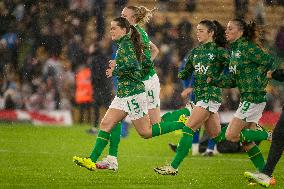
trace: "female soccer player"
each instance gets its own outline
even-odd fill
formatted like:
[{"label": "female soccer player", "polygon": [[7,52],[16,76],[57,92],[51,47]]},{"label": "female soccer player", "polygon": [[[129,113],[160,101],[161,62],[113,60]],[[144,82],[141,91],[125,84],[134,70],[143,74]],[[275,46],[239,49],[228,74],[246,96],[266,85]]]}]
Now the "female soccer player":
[{"label": "female soccer player", "polygon": [[[195,100],[195,96],[193,92],[194,78],[194,74],[192,73],[190,77],[185,80],[183,80],[183,87],[184,89],[181,94],[182,98],[186,99],[190,99],[188,103],[192,103],[192,107],[194,106]],[[200,129],[199,129],[194,133],[192,143],[191,154],[194,156],[199,155],[199,141]],[[205,156],[209,156],[209,157],[214,155],[215,142],[211,139],[209,138],[206,150],[202,155]],[[188,53],[183,60],[181,66],[179,67],[179,71],[183,70],[186,64],[188,58],[191,52],[188,52]],[[169,143],[170,148],[176,153],[177,145]]]},{"label": "female soccer player", "polygon": [[147,109],[145,88],[143,82],[143,72],[141,67],[150,67],[152,63],[143,53],[143,45],[140,39],[140,34],[133,25],[130,25],[126,18],[120,17],[115,19],[111,23],[111,31],[110,31],[112,39],[116,41],[119,47],[117,51],[116,62],[115,66],[112,64],[110,68],[106,70],[107,76],[117,75],[118,81],[118,85],[117,94],[106,113],[100,125],[100,130],[93,150],[90,157],[84,158],[74,156],[73,160],[77,165],[82,166],[90,170],[97,169],[95,164],[109,140],[111,131],[115,124],[124,119],[128,114],[135,128],[141,137],[145,138],[149,138],[161,135],[184,127],[184,123],[180,122],[161,122],[151,125]]},{"label": "female soccer player", "polygon": [[[141,41],[143,42],[144,48],[143,50],[145,55],[146,56],[153,61],[157,55],[159,51],[155,44],[150,41],[148,35],[142,27],[152,16],[153,10],[150,10],[143,6],[126,6],[122,11],[121,16],[127,19],[131,25],[133,25],[141,35]],[[143,82],[145,86],[147,102],[148,113],[150,120],[151,125],[157,123],[161,122],[160,111],[160,84],[159,79],[154,68],[154,64],[152,62],[151,66],[144,67],[143,72]],[[98,169],[106,169],[117,170],[118,168],[117,154],[118,150],[118,146],[120,141],[121,129],[119,124],[111,131],[109,152],[108,156],[99,161],[96,165]],[[189,109],[188,107],[172,112],[167,113],[161,117],[163,121],[177,121],[181,115],[189,116]],[[111,62],[115,65],[115,60]]]},{"label": "female soccer player", "polygon": [[[226,36],[227,40],[230,44],[231,52],[229,65],[230,73],[229,78],[223,75],[217,79],[212,79],[211,84],[220,87],[238,87],[240,92],[241,100],[239,107],[229,125],[226,131],[226,139],[235,142],[240,140],[240,138],[245,138],[241,132],[244,128],[255,129],[255,127],[261,117],[266,104],[266,94],[265,90],[268,80],[266,77],[266,72],[271,68],[272,64],[271,56],[263,51],[257,43],[256,26],[254,23],[248,24],[244,21],[239,19],[235,19],[228,22],[226,32]],[[243,145],[255,167],[260,171],[264,168],[265,162],[260,150],[255,144],[254,142],[243,142]],[[260,135],[256,134],[255,137],[261,137]]]},{"label": "female soccer player", "polygon": [[[280,159],[284,150],[284,114],[283,109],[284,111],[284,105],[282,108],[282,112],[279,120],[277,123],[273,132],[272,139],[272,144],[271,144],[268,156],[267,161],[264,167],[260,172],[254,173],[249,172],[245,172],[245,177],[249,179],[253,179],[256,182],[263,186],[268,187],[271,185],[275,184],[275,182],[272,176],[272,174],[274,171],[275,167]],[[279,69],[272,72],[270,70],[267,75],[268,79],[273,79],[284,82],[284,71],[283,69]]]},{"label": "female soccer player", "polygon": [[166,166],[155,168],[154,170],[160,174],[167,175],[176,175],[178,167],[182,161],[187,155],[192,146],[193,135],[196,130],[200,128],[203,123],[204,126],[211,138],[215,138],[220,133],[221,129],[219,116],[217,112],[221,104],[221,89],[210,85],[206,81],[207,77],[212,77],[221,74],[224,68],[225,63],[229,56],[224,47],[226,43],[224,29],[217,21],[202,20],[197,26],[197,38],[200,44],[199,46],[193,49],[191,54],[189,57],[184,70],[179,73],[179,78],[186,79],[190,76],[193,71],[195,79],[194,89],[196,101],[196,105],[193,109],[190,116],[187,121],[186,125],[183,129],[183,135],[177,148],[177,152],[175,157],[171,164]]}]

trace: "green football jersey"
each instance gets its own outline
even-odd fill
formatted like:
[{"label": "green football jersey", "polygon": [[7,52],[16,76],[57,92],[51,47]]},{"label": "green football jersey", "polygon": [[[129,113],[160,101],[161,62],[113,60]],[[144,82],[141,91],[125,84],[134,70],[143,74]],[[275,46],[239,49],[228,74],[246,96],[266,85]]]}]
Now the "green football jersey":
[{"label": "green football jersey", "polygon": [[220,88],[207,84],[207,78],[210,77],[212,78],[220,75],[223,71],[229,56],[227,52],[224,48],[219,47],[213,42],[208,42],[210,43],[203,44],[193,49],[190,55],[188,56],[185,68],[179,73],[178,77],[185,80],[190,76],[193,71],[195,80],[194,87],[194,92],[196,97],[196,101],[205,100],[212,100],[220,103],[222,99],[221,90]]},{"label": "green football jersey", "polygon": [[156,73],[155,68],[154,70],[154,65],[153,61],[149,61],[151,59],[150,41],[148,35],[142,27],[137,24],[135,27],[137,29],[141,36],[142,41],[144,45],[144,47],[143,51],[147,61],[144,61],[142,62],[143,66],[143,73],[144,71],[143,79],[144,81],[147,80]]},{"label": "green football jersey", "polygon": [[241,97],[241,101],[246,101],[254,103],[260,103],[266,101],[266,93],[265,89],[267,85],[268,81],[266,75],[267,71],[271,69],[273,64],[273,60],[271,56],[263,51],[263,50],[253,43],[248,41],[244,38],[240,38],[231,44],[231,51],[230,56],[229,67],[230,73],[226,75],[222,75],[218,80],[213,81],[213,84],[220,87],[238,87]]},{"label": "green football jersey", "polygon": [[118,45],[118,48],[116,56],[116,66],[114,72],[113,70],[113,75],[116,75],[118,79],[118,83],[117,96],[120,97],[124,97],[131,96],[137,94],[139,94],[145,91],[145,87],[143,83],[141,64],[140,63],[137,59],[132,41],[131,40],[129,34],[127,34],[116,41]]}]

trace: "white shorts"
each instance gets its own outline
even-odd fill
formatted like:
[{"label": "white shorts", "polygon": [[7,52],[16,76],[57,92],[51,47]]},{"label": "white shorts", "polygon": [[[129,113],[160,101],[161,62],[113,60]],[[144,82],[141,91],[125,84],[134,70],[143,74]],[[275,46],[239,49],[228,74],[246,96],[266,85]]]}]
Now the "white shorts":
[{"label": "white shorts", "polygon": [[127,113],[128,114],[130,119],[132,120],[136,120],[141,118],[145,116],[148,112],[146,101],[146,93],[144,92],[139,94],[127,97],[120,98],[120,97],[115,96],[110,106],[108,107],[111,108],[121,110]]},{"label": "white shorts", "polygon": [[147,96],[147,105],[148,109],[152,109],[156,108],[160,106],[160,84],[159,79],[157,75],[158,74],[155,74],[147,80],[143,81],[144,85],[145,85],[145,89]]},{"label": "white shorts", "polygon": [[221,104],[222,103],[215,102],[217,101],[207,100],[200,100],[202,101],[198,101],[196,104],[196,106],[202,107],[203,108],[213,113],[214,113],[218,112],[219,108]]},{"label": "white shorts", "polygon": [[245,102],[240,102],[239,107],[234,115],[236,117],[240,119],[245,121],[246,122],[251,122],[258,123],[258,122],[262,115],[262,113],[266,105],[266,102],[258,103],[260,104],[255,104],[250,102],[244,101]]}]

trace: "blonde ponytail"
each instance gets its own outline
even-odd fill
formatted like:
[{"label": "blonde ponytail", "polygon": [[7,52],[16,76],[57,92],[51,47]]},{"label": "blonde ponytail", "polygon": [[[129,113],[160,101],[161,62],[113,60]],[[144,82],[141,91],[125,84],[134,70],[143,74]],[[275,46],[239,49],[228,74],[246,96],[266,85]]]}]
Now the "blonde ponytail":
[{"label": "blonde ponytail", "polygon": [[154,11],[158,10],[156,9],[158,8],[150,9],[146,8],[148,7],[142,6],[127,6],[126,8],[131,10],[133,11],[133,15],[135,19],[136,24],[143,25],[146,23],[148,23],[151,18],[153,15]]}]

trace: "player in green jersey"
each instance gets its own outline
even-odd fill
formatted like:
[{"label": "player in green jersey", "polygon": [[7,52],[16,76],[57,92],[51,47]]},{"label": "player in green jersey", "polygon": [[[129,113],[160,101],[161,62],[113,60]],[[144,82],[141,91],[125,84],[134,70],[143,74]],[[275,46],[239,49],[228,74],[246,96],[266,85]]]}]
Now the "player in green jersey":
[{"label": "player in green jersey", "polygon": [[150,123],[146,101],[145,87],[143,81],[143,71],[141,67],[151,66],[152,62],[148,57],[143,54],[143,44],[139,33],[136,28],[132,25],[123,17],[115,18],[111,23],[111,31],[110,31],[112,39],[117,42],[118,46],[115,65],[111,65],[109,69],[106,70],[106,75],[109,77],[116,75],[118,79],[118,88],[116,97],[115,97],[100,124],[100,130],[93,150],[89,157],[84,158],[76,156],[73,157],[73,161],[78,165],[86,168],[90,170],[96,169],[96,163],[99,157],[106,146],[110,138],[110,133],[117,123],[122,120],[128,115],[132,121],[133,124],[140,136],[146,139],[165,134],[184,127],[184,123],[176,121],[170,122],[163,121],[153,124]]},{"label": "player in green jersey", "polygon": [[[274,171],[276,166],[280,159],[283,153],[284,149],[284,105],[282,108],[282,112],[278,121],[273,131],[272,142],[269,151],[266,164],[263,170],[262,171],[253,173],[254,172],[246,172],[244,173],[245,177],[249,179],[250,180],[252,179],[261,185],[265,187],[268,187],[276,184],[276,180],[274,179],[272,175]],[[274,79],[278,81],[284,81],[284,69],[278,69],[276,70],[267,72],[267,78],[272,79]]]},{"label": "player in green jersey", "polygon": [[182,129],[183,135],[178,145],[176,155],[170,165],[155,168],[154,170],[158,173],[164,175],[176,175],[180,164],[187,155],[192,146],[193,133],[203,125],[206,131],[207,131],[211,138],[215,138],[221,132],[220,120],[218,110],[221,104],[221,89],[207,84],[206,79],[211,76],[218,75],[224,70],[224,66],[229,56],[226,50],[223,48],[226,43],[225,36],[225,29],[216,21],[202,20],[197,26],[197,38],[200,44],[195,48],[192,51],[189,57],[184,70],[181,71],[178,76],[182,79],[187,79],[193,72],[195,79],[194,90],[196,97],[196,105],[193,109],[190,116],[186,122],[186,126]]},{"label": "player in green jersey", "polygon": [[[244,137],[241,132],[246,129],[253,130],[261,117],[266,104],[266,93],[265,88],[267,84],[268,80],[266,76],[267,71],[271,68],[273,62],[271,56],[264,51],[257,43],[256,26],[254,23],[247,24],[244,20],[235,19],[228,22],[226,32],[226,37],[230,45],[230,59],[229,64],[230,74],[226,75],[222,75],[217,79],[213,77],[211,83],[212,85],[224,88],[231,88],[236,87],[240,90],[241,101],[238,109],[234,115],[234,117],[230,122],[225,134],[227,140],[235,142]],[[261,152],[257,145],[253,142],[243,142],[243,147],[247,152],[250,159],[256,168],[260,171],[264,168],[265,162]],[[260,135],[256,134],[255,137],[261,137]]]}]

